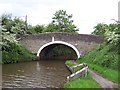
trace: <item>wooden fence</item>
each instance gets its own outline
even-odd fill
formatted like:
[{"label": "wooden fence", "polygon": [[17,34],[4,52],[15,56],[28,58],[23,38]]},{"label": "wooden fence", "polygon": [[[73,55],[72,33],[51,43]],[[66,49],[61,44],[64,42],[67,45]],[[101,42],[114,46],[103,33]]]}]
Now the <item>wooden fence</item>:
[{"label": "wooden fence", "polygon": [[75,66],[71,67],[67,66],[70,70],[72,72],[74,72],[75,69],[79,67],[82,68],[69,76],[67,76],[67,81],[68,81],[72,80],[76,78],[83,77],[83,76],[86,77],[88,72],[88,65],[84,63],[83,64],[79,64]]}]

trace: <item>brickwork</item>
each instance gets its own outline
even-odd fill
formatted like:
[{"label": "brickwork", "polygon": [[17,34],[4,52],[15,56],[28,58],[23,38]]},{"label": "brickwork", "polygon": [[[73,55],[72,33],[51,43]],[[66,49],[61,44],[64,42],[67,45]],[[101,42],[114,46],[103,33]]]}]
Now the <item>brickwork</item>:
[{"label": "brickwork", "polygon": [[43,46],[43,45],[52,41],[52,37],[54,37],[55,41],[63,41],[71,44],[75,46],[81,54],[84,54],[94,47],[94,46],[103,42],[103,37],[95,35],[78,34],[69,33],[55,32],[57,33],[44,33],[33,35],[26,35],[22,37],[21,36],[21,41],[27,49],[33,52],[33,53],[37,53],[41,46]]}]

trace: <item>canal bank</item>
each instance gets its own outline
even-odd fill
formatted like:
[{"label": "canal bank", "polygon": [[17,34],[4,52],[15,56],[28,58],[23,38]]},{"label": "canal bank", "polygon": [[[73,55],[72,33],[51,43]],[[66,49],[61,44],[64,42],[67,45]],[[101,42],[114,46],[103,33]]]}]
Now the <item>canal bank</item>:
[{"label": "canal bank", "polygon": [[84,64],[79,64],[72,60],[73,61],[69,60],[65,62],[65,63],[68,68],[72,73],[71,75],[67,77],[67,81],[64,85],[64,88],[100,88],[100,85],[93,79],[92,79],[91,75],[87,72],[85,71],[88,70],[88,66],[87,65],[83,63]]},{"label": "canal bank", "polygon": [[36,55],[32,53],[28,50],[21,44],[20,43],[18,44],[10,44],[10,46],[8,49],[6,46],[5,50],[3,47],[2,50],[2,64],[6,64],[15,63],[21,62],[32,61],[37,59],[37,56]]},{"label": "canal bank", "polygon": [[[88,72],[87,76],[80,76],[80,72],[79,74],[78,72],[77,79],[75,75],[78,71],[83,70],[81,69],[76,67],[76,66],[80,66],[83,64],[80,64],[75,61],[69,61],[71,60],[67,61],[65,62],[67,63],[65,63],[70,70],[73,74],[71,75],[75,78],[73,78],[66,83],[65,82],[64,88],[95,88],[106,89],[113,90],[117,90],[117,89],[119,85],[119,84],[112,81],[104,77],[103,78],[103,74],[97,72],[91,69],[91,66],[92,68],[93,66],[96,70],[97,68],[98,70],[98,68],[94,67],[95,66],[94,65],[92,66],[89,64],[88,64],[90,68],[89,70],[88,68]],[[110,69],[108,69],[104,68],[104,72],[105,71],[107,71],[108,74],[108,70],[112,70]],[[96,66],[100,69],[104,67]],[[78,68],[77,69],[77,70],[74,69],[74,67]],[[74,70],[77,72],[75,74]],[[111,75],[114,73],[109,74]]]}]

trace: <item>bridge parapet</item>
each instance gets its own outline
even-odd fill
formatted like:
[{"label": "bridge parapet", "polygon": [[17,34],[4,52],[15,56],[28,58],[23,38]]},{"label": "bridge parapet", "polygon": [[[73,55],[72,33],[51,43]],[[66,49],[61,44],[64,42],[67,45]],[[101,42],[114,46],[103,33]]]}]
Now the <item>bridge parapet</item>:
[{"label": "bridge parapet", "polygon": [[103,37],[95,35],[78,34],[76,33],[68,33],[56,32],[54,33],[44,33],[33,35],[26,35],[21,38],[21,42],[25,45],[26,48],[34,53],[37,53],[40,48],[41,47],[46,44],[50,42],[52,42],[52,37],[54,37],[54,40],[57,41],[61,41],[66,42],[76,47],[78,50],[80,54],[84,54],[86,53],[94,47],[96,47],[94,46],[103,42]]}]

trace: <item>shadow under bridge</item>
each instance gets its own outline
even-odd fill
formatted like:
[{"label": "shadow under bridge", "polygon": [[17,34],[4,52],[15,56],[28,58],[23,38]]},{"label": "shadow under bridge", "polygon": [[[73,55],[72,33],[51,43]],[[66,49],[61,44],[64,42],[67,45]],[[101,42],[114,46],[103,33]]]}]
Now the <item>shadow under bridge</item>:
[{"label": "shadow under bridge", "polygon": [[40,48],[38,51],[37,56],[38,56],[40,60],[75,60],[80,57],[80,54],[76,47],[71,44],[67,43],[68,42],[59,41],[55,41],[53,42],[47,43],[45,44],[41,47]]}]

